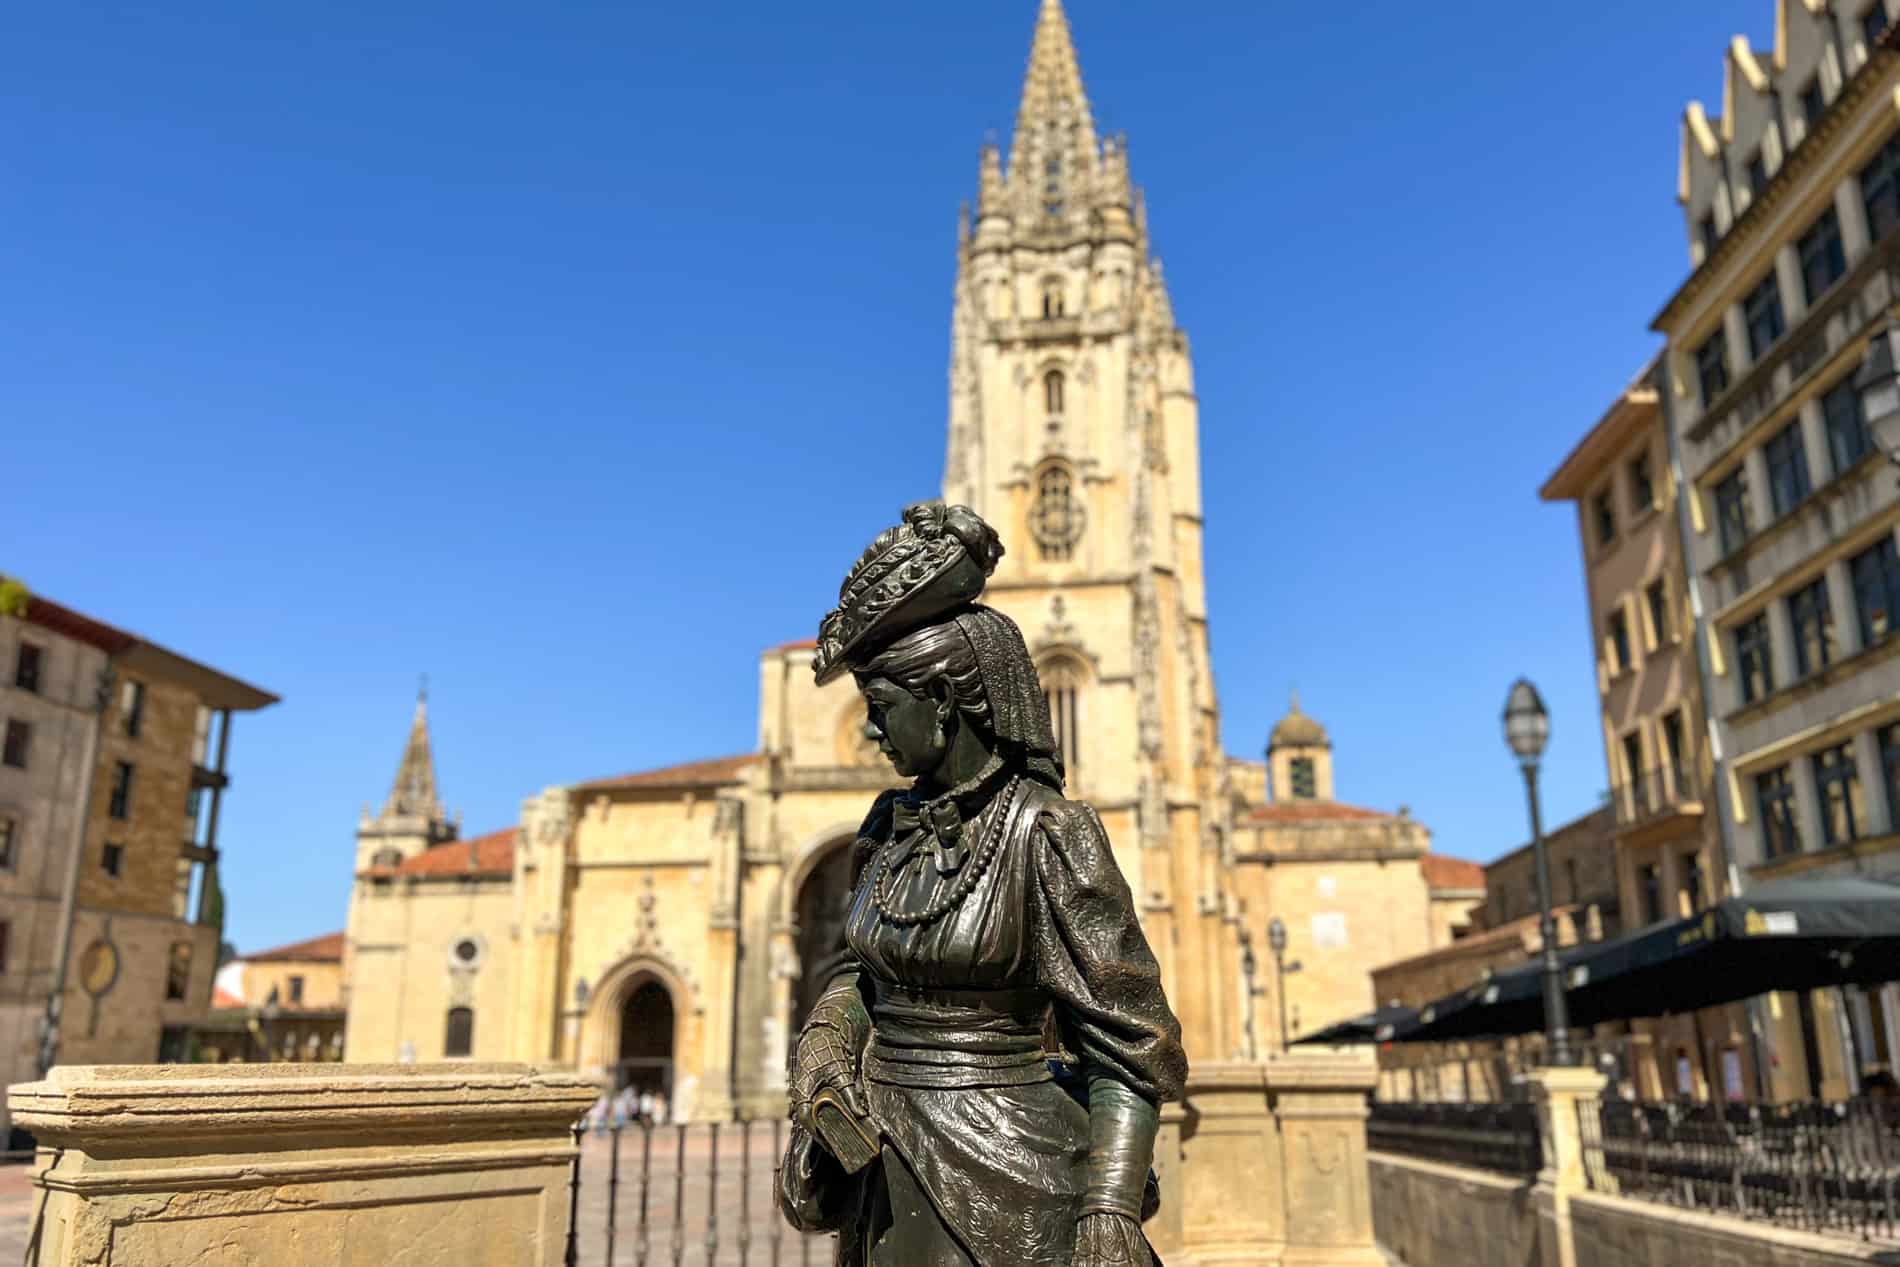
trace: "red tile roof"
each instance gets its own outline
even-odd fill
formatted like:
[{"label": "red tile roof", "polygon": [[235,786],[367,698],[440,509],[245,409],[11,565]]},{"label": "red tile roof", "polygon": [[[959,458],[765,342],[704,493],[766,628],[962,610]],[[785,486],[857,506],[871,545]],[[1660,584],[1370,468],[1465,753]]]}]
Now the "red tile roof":
[{"label": "red tile roof", "polygon": [[513,827],[484,836],[448,842],[430,848],[392,867],[369,867],[360,874],[375,877],[406,876],[443,878],[512,876],[517,830]]},{"label": "red tile roof", "polygon": [[329,934],[240,957],[245,962],[323,961],[341,962],[345,943],[345,932],[338,931]]},{"label": "red tile roof", "polygon": [[1362,808],[1337,802],[1313,800],[1288,800],[1257,807],[1245,819],[1246,824],[1267,826],[1316,822],[1389,820],[1395,816],[1380,811]]},{"label": "red tile roof", "polygon": [[780,652],[804,650],[815,650],[818,642],[814,639],[799,639],[780,644],[772,650]]},{"label": "red tile roof", "polygon": [[115,655],[120,654],[138,644],[140,638],[36,595],[28,597],[25,620]]},{"label": "red tile roof", "polygon": [[1431,889],[1484,891],[1485,886],[1484,866],[1471,861],[1437,854],[1428,854],[1421,860],[1423,873]]},{"label": "red tile roof", "polygon": [[721,786],[736,783],[743,770],[760,760],[756,752],[686,763],[658,769],[589,781],[576,786],[588,789],[666,789]]},{"label": "red tile roof", "polygon": [[221,988],[214,988],[212,1003],[213,1009],[230,1009],[243,1008],[247,1006],[244,999]]}]

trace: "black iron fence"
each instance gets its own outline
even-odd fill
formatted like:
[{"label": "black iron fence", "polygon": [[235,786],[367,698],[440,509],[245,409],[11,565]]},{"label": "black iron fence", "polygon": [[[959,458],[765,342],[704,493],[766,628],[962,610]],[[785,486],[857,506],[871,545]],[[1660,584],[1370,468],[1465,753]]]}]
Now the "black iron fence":
[{"label": "black iron fence", "polygon": [[1736,1215],[1806,1230],[1844,1232],[1868,1239],[1892,1239],[1900,1229],[1900,1101],[1863,1099],[1842,1103],[1802,1103],[1767,1106],[1590,1102],[1579,1106],[1586,1179],[1594,1191],[1665,1202],[1706,1212]]},{"label": "black iron fence", "polygon": [[570,1174],[569,1229],[565,1261],[567,1267],[803,1267],[833,1262],[835,1237],[801,1235],[786,1225],[773,1204],[776,1173],[790,1127],[782,1120],[731,1123],[657,1124],[637,1121],[598,1130],[582,1123],[573,1132],[579,1150]]},{"label": "black iron fence", "polygon": [[1526,1177],[1535,1175],[1541,1164],[1540,1130],[1535,1106],[1527,1102],[1483,1103],[1449,1103],[1385,1102],[1373,1104],[1367,1126],[1367,1143],[1371,1149]]},{"label": "black iron fence", "polygon": [[1703,799],[1703,791],[1699,772],[1692,766],[1686,764],[1654,767],[1637,771],[1611,790],[1618,826],[1627,826],[1646,821]]}]

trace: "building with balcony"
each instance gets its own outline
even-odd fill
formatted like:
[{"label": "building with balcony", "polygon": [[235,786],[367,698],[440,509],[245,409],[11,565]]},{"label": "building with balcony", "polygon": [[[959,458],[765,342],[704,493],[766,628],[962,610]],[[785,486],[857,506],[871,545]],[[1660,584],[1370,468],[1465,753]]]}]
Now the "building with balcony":
[{"label": "building with balcony", "polygon": [[[1892,0],[1781,0],[1774,49],[1758,52],[1739,36],[1728,47],[1720,117],[1694,102],[1683,113],[1678,191],[1691,270],[1653,323],[1667,341],[1655,377],[1684,482],[1684,572],[1694,579],[1705,619],[1709,732],[1722,774],[1710,804],[1728,819],[1737,887],[1798,873],[1853,872],[1900,876],[1900,540],[1900,492],[1854,384],[1871,338],[1891,320],[1900,290],[1900,52],[1894,51]],[[1759,1016],[1764,1062],[1811,1093],[1844,1094],[1862,1071],[1889,1065],[1898,1039],[1892,987],[1766,1002]]]},{"label": "building with balcony", "polygon": [[187,1032],[210,1006],[222,924],[219,823],[228,790],[232,718],[274,703],[278,697],[130,633],[18,588],[0,622],[0,1078],[11,1084],[35,1077],[52,983],[62,977],[58,1063],[139,1063],[184,1058]]},{"label": "building with balcony", "polygon": [[[1624,927],[1634,928],[1688,916],[1729,894],[1719,823],[1707,805],[1712,770],[1678,518],[1680,507],[1652,364],[1621,392],[1541,488],[1543,500],[1575,504],[1586,585],[1590,633],[1611,796],[1608,811],[1611,848],[1603,856]],[[1745,1091],[1754,1085],[1746,1009],[1731,1007],[1630,1025],[1624,1075],[1641,1098],[1707,1097],[1713,1089]]]}]

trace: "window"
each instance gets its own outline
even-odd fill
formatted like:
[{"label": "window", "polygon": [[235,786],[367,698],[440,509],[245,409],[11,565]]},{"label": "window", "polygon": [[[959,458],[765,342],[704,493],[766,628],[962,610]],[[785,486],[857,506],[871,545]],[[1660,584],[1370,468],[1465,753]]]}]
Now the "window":
[{"label": "window", "polygon": [[1771,859],[1801,852],[1801,842],[1797,822],[1794,790],[1787,765],[1756,776],[1757,801],[1762,824],[1765,855]]},{"label": "window", "polygon": [[1580,884],[1577,861],[1575,858],[1566,858],[1564,863],[1567,885],[1568,901],[1573,904],[1578,904],[1581,900]]},{"label": "window", "polygon": [[135,738],[139,736],[142,728],[143,707],[145,700],[145,684],[135,681],[126,681],[122,691],[122,709],[126,735]]},{"label": "window", "polygon": [[373,855],[371,861],[371,866],[377,868],[393,868],[398,866],[404,861],[401,851],[393,847],[386,847],[376,851]]},{"label": "window", "polygon": [[1687,771],[1685,760],[1685,738],[1682,712],[1677,710],[1663,716],[1660,723],[1665,757],[1674,779],[1678,795],[1683,796],[1689,793]]},{"label": "window", "polygon": [[1630,792],[1630,807],[1632,818],[1649,808],[1644,786],[1646,773],[1643,760],[1640,733],[1633,732],[1623,737],[1621,743]]},{"label": "window", "polygon": [[1752,519],[1745,468],[1739,466],[1715,486],[1716,514],[1719,537],[1724,554],[1732,553],[1744,544],[1752,533]]},{"label": "window", "polygon": [[1702,216],[1697,225],[1697,235],[1704,249],[1703,257],[1706,261],[1713,252],[1719,239],[1715,216],[1712,211]]},{"label": "window", "polygon": [[1884,5],[1884,0],[1875,0],[1861,18],[1861,27],[1868,53],[1872,53],[1875,44],[1887,28],[1888,20]]},{"label": "window", "polygon": [[1768,472],[1772,505],[1777,518],[1789,513],[1812,491],[1800,423],[1795,420],[1771,438],[1763,446]]},{"label": "window", "polygon": [[101,869],[109,876],[116,878],[122,875],[123,855],[123,848],[121,844],[108,842],[104,844],[101,857]]},{"label": "window", "polygon": [[444,1052],[446,1058],[468,1057],[472,1051],[472,1038],[474,1019],[473,1009],[465,1007],[456,1007],[449,1010],[447,1016]]},{"label": "window", "polygon": [[0,920],[0,973],[4,973],[7,969],[8,963],[8,954],[10,938],[10,922],[5,920]]},{"label": "window", "polygon": [[1871,449],[1862,400],[1850,373],[1822,397],[1822,409],[1833,474],[1839,477],[1860,461]]},{"label": "window", "polygon": [[1806,299],[1811,306],[1846,272],[1846,263],[1837,213],[1831,208],[1818,217],[1798,241],[1798,252]]},{"label": "window", "polygon": [[1616,521],[1613,498],[1610,490],[1606,489],[1596,495],[1592,502],[1596,523],[1597,538],[1600,546],[1606,546],[1612,543],[1616,536]]},{"label": "window", "polygon": [[1629,466],[1632,508],[1638,512],[1652,508],[1656,503],[1654,484],[1649,455],[1645,453],[1635,458]]},{"label": "window", "polygon": [[1802,117],[1806,125],[1806,131],[1810,135],[1825,110],[1825,101],[1819,72],[1809,77],[1799,94],[1799,104]]},{"label": "window", "polygon": [[1045,401],[1046,411],[1052,416],[1059,416],[1064,412],[1065,382],[1063,374],[1059,371],[1052,370],[1044,377]]},{"label": "window", "polygon": [[170,948],[167,967],[166,1000],[179,1001],[187,998],[190,984],[192,949],[189,943],[173,943]]},{"label": "window", "polygon": [[1658,866],[1652,864],[1641,867],[1641,898],[1645,924],[1654,924],[1662,920],[1662,899],[1660,870]]},{"label": "window", "polygon": [[1835,647],[1829,596],[1824,575],[1793,594],[1788,601],[1793,634],[1797,676],[1802,677],[1817,672],[1832,662]]},{"label": "window", "polygon": [[1316,769],[1314,760],[1309,757],[1295,757],[1289,761],[1289,776],[1291,795],[1297,799],[1317,799]]},{"label": "window", "polygon": [[131,763],[120,761],[115,762],[111,786],[108,812],[112,818],[122,820],[128,818],[135,770]]},{"label": "window", "polygon": [[1772,271],[1744,299],[1744,310],[1751,360],[1759,360],[1784,333],[1785,327],[1777,277]]},{"label": "window", "polygon": [[1881,756],[1883,779],[1890,829],[1900,830],[1900,722],[1883,728],[1876,734]]},{"label": "window", "polygon": [[16,662],[15,686],[25,691],[37,693],[40,688],[43,653],[39,646],[24,641],[19,644]]},{"label": "window", "polygon": [[1758,149],[1745,163],[1745,175],[1751,201],[1760,196],[1768,183],[1764,154]]},{"label": "window", "polygon": [[1763,613],[1737,627],[1733,633],[1743,703],[1747,704],[1763,698],[1774,690],[1774,684],[1767,614]]},{"label": "window", "polygon": [[1608,616],[1607,630],[1613,658],[1612,673],[1621,673],[1631,668],[1633,664],[1627,618],[1623,610],[1619,608]]},{"label": "window", "polygon": [[1645,591],[1645,601],[1653,633],[1659,645],[1673,641],[1675,633],[1666,591],[1666,584],[1661,578],[1650,584]]},{"label": "window", "polygon": [[1698,380],[1705,409],[1727,389],[1729,379],[1725,333],[1719,328],[1695,352]]},{"label": "window", "polygon": [[1866,832],[1865,803],[1859,792],[1858,775],[1851,742],[1818,752],[1811,758],[1822,822],[1822,836],[1825,843],[1831,845],[1849,844]]},{"label": "window", "polygon": [[1038,673],[1049,709],[1052,727],[1058,751],[1070,780],[1074,779],[1079,757],[1079,697],[1083,676],[1081,666],[1069,656],[1057,656],[1039,667]]},{"label": "window", "polygon": [[1030,529],[1045,560],[1070,560],[1083,529],[1084,511],[1074,498],[1071,477],[1066,468],[1051,465],[1038,476],[1036,499],[1031,509]]},{"label": "window", "polygon": [[303,1002],[305,981],[304,976],[293,974],[288,977],[288,990],[289,1002],[293,1005],[298,1005]]},{"label": "window", "polygon": [[1704,903],[1703,885],[1700,860],[1695,853],[1688,853],[1681,856],[1679,864],[1683,878],[1683,893],[1686,899],[1689,913],[1693,914],[1701,910]]},{"label": "window", "polygon": [[19,843],[19,824],[14,818],[7,816],[0,816],[0,870],[13,870],[17,861],[16,851]]},{"label": "window", "polygon": [[3,744],[0,744],[0,764],[21,769],[27,768],[31,734],[31,724],[18,720],[9,720],[6,724]]},{"label": "window", "polygon": [[1065,315],[1065,301],[1062,282],[1058,279],[1047,279],[1042,285],[1042,314],[1045,319],[1055,319]]},{"label": "window", "polygon": [[1893,633],[1897,614],[1900,610],[1900,558],[1893,537],[1889,534],[1873,547],[1850,560],[1849,569],[1853,586],[1862,647],[1872,647]]},{"label": "window", "polygon": [[1875,156],[1858,174],[1870,237],[1877,242],[1895,224],[1900,222],[1900,132],[1887,141]]}]

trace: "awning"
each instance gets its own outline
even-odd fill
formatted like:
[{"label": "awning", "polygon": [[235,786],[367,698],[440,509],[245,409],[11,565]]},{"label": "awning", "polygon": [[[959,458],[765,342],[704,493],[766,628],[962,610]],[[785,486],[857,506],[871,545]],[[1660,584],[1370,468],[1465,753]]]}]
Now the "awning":
[{"label": "awning", "polygon": [[1392,1041],[1396,1033],[1414,1023],[1418,1014],[1415,1009],[1394,1006],[1377,1009],[1370,1013],[1344,1020],[1293,1040],[1291,1045],[1334,1045],[1365,1044]]},{"label": "awning", "polygon": [[[1776,991],[1877,984],[1900,979],[1900,885],[1861,877],[1791,879],[1768,883],[1689,918],[1656,924],[1611,940],[1566,948],[1559,956],[1572,1026],[1689,1012]],[[1531,959],[1419,1010],[1419,1024],[1399,1031],[1390,1042],[1424,1042],[1525,1034],[1544,1028],[1541,960]]]}]

